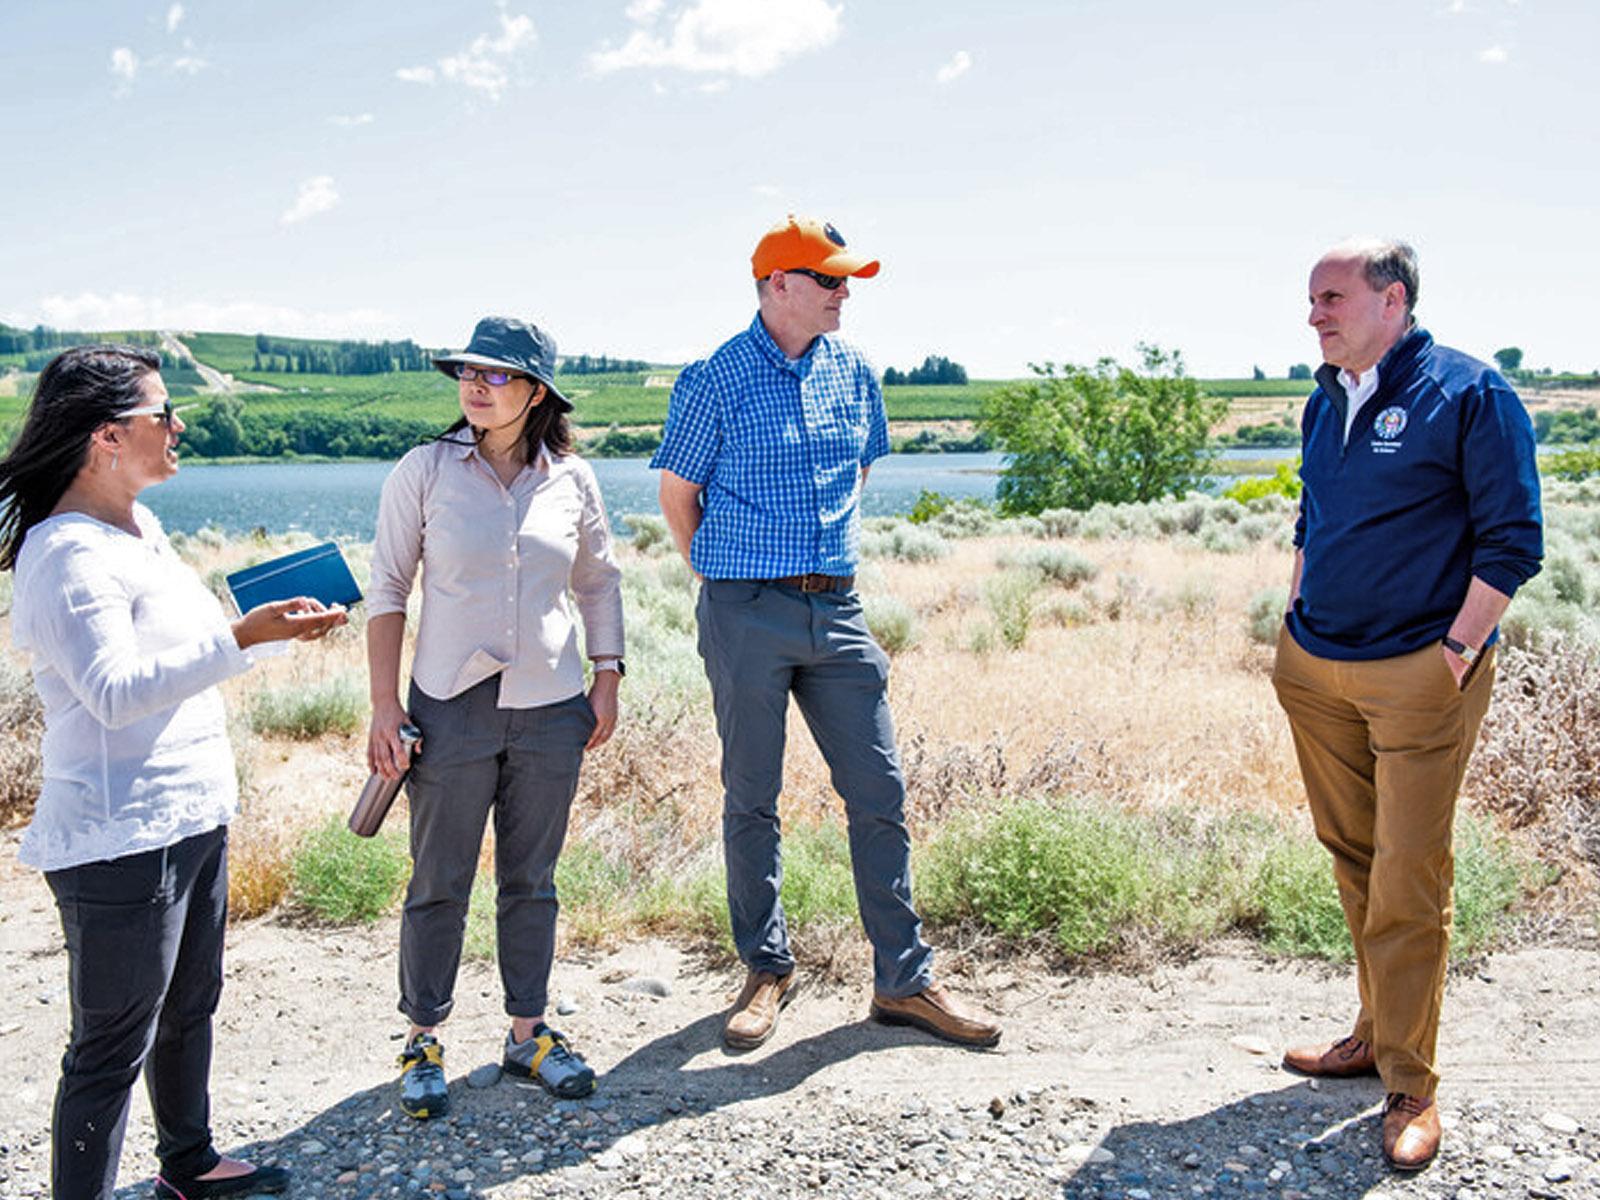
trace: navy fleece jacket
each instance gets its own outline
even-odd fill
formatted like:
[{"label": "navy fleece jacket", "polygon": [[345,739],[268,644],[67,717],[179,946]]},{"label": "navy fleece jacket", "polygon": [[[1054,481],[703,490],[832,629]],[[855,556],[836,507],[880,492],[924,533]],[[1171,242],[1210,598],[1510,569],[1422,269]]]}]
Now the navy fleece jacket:
[{"label": "navy fleece jacket", "polygon": [[1289,632],[1307,652],[1328,659],[1369,660],[1409,653],[1442,639],[1454,620],[1474,576],[1508,596],[1539,571],[1543,549],[1539,482],[1533,428],[1521,401],[1498,372],[1465,354],[1439,345],[1419,327],[1403,337],[1378,364],[1379,389],[1362,407],[1345,443],[1345,394],[1335,368],[1324,364],[1302,418],[1302,498],[1294,541],[1305,554],[1299,595],[1288,617]]}]

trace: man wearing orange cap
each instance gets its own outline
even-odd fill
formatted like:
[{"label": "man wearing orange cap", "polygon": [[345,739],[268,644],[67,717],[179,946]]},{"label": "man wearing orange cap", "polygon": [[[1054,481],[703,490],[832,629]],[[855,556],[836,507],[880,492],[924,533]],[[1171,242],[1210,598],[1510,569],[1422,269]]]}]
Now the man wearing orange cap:
[{"label": "man wearing orange cap", "polygon": [[867,629],[853,580],[859,541],[859,496],[870,464],[890,451],[881,387],[867,358],[836,336],[850,278],[872,278],[881,265],[850,250],[833,225],[792,216],[762,237],[752,257],[760,310],[748,328],[681,373],[674,389],[662,445],[650,465],[661,470],[660,503],[679,550],[704,582],[697,605],[699,647],[710,680],[722,749],[723,827],[731,927],[748,979],[724,1026],[724,1042],[733,1049],[751,1049],[769,1039],[798,982],[780,898],[782,872],[778,802],[789,697],[793,695],[844,799],[858,905],[874,954],[873,1017],[885,1023],[914,1025],[962,1045],[993,1046],[1002,1033],[995,1020],[956,999],[932,979],[931,958],[911,897],[909,839],[903,815],[905,789],[886,696],[888,660]]}]

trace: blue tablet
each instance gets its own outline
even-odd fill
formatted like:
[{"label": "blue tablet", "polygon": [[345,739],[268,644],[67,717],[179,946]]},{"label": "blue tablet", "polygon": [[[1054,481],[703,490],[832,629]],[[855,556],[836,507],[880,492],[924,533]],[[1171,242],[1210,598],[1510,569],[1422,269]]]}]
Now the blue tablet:
[{"label": "blue tablet", "polygon": [[338,604],[348,607],[362,600],[362,594],[337,544],[327,542],[231,573],[226,576],[226,582],[241,614],[263,603],[303,596],[313,597],[329,607]]}]

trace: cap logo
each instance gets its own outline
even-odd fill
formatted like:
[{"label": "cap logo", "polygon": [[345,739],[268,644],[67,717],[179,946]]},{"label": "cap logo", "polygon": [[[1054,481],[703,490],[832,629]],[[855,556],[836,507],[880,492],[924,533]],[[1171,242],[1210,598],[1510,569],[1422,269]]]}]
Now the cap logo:
[{"label": "cap logo", "polygon": [[823,228],[823,232],[828,239],[836,245],[842,248],[846,247],[846,242],[844,238],[831,223],[826,223]]}]

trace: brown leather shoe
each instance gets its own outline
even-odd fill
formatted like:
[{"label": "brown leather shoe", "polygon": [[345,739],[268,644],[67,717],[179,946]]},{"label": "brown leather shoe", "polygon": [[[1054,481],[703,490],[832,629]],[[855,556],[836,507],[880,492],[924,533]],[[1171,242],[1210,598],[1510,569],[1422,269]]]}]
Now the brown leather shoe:
[{"label": "brown leather shoe", "polygon": [[1394,1168],[1404,1171],[1415,1171],[1427,1166],[1438,1153],[1442,1132],[1437,1108],[1433,1098],[1391,1093],[1386,1097],[1383,1124],[1383,1147],[1385,1156]]},{"label": "brown leather shoe", "polygon": [[1332,1043],[1297,1047],[1287,1050],[1283,1057],[1283,1066],[1308,1075],[1326,1077],[1350,1077],[1377,1073],[1374,1051],[1371,1044],[1353,1036],[1347,1036]]},{"label": "brown leather shoe", "polygon": [[763,971],[749,971],[743,988],[725,1022],[723,1035],[725,1044],[732,1049],[746,1050],[758,1047],[770,1039],[776,1029],[779,1013],[792,1000],[798,989],[798,973],[793,970],[782,976]]},{"label": "brown leather shoe", "polygon": [[930,983],[925,989],[908,997],[896,998],[875,995],[871,1007],[871,1017],[882,1023],[894,1025],[913,1025],[950,1042],[973,1047],[992,1047],[999,1042],[1002,1032],[1000,1025],[993,1017],[953,996],[940,984]]}]

